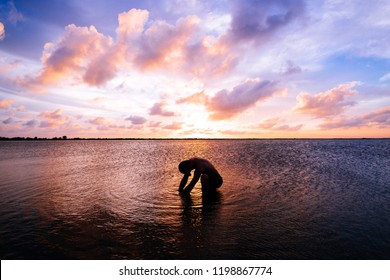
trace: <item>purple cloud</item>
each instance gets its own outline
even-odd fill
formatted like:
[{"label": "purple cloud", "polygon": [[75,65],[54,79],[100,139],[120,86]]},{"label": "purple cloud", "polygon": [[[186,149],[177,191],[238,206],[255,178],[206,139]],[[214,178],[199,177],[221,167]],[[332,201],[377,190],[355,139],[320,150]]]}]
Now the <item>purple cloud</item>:
[{"label": "purple cloud", "polygon": [[138,125],[143,124],[147,121],[145,118],[138,116],[130,116],[124,120],[128,120],[132,122],[131,123],[134,125]]},{"label": "purple cloud", "polygon": [[390,128],[390,107],[386,107],[376,111],[366,114],[362,116],[351,118],[341,118],[329,120],[319,125],[320,128],[325,130],[327,129],[350,128],[369,127],[386,128]]},{"label": "purple cloud", "polygon": [[235,87],[231,90],[227,90],[225,89],[217,92],[215,96],[209,99],[206,105],[207,109],[211,112],[210,118],[216,120],[229,119],[255,105],[259,101],[264,100],[272,96],[275,92],[274,83],[268,80],[262,81],[258,79],[252,79],[254,80],[249,80]]},{"label": "purple cloud", "polygon": [[169,117],[171,116],[175,116],[175,113],[171,111],[166,110],[164,109],[165,103],[163,102],[158,102],[153,105],[153,106],[150,110],[150,115],[157,115]]},{"label": "purple cloud", "polygon": [[28,121],[23,124],[23,126],[30,127],[35,127],[38,123],[39,122],[33,119],[29,121]]},{"label": "purple cloud", "polygon": [[229,35],[233,41],[253,41],[262,42],[267,39],[280,28],[287,25],[294,19],[304,13],[304,1],[300,0],[282,0],[264,1],[242,0],[240,1],[234,1],[232,15],[232,20]]},{"label": "purple cloud", "polygon": [[11,124],[15,122],[11,117],[8,118],[3,121],[4,124]]}]

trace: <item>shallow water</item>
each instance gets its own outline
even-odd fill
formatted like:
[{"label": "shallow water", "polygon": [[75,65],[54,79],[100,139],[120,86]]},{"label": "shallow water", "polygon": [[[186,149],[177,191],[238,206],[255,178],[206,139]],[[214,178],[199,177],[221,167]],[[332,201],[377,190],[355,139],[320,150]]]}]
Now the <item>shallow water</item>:
[{"label": "shallow water", "polygon": [[[0,142],[0,246],[2,259],[390,259],[390,140],[124,140],[68,141],[20,141]],[[195,156],[207,158],[216,166],[225,181],[215,197],[203,197],[198,184],[189,197],[180,197],[177,192],[181,176],[176,166],[181,161]]]}]

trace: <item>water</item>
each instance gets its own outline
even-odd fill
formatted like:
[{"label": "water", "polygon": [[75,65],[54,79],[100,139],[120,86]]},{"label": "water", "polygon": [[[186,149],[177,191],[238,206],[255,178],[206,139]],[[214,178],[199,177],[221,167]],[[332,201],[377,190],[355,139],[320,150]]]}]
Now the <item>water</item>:
[{"label": "water", "polygon": [[[390,259],[390,140],[175,140],[83,141],[42,141],[0,142],[0,241],[1,259]],[[207,158],[214,164],[224,179],[224,183],[215,197],[203,197],[198,184],[189,197],[180,197],[177,192],[181,176],[176,166],[181,161],[195,156]]]}]

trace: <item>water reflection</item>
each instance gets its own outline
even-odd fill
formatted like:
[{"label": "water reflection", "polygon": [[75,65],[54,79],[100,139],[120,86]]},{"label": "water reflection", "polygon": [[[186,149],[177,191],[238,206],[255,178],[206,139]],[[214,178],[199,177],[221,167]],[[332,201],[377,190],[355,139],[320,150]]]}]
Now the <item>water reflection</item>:
[{"label": "water reflection", "polygon": [[190,259],[202,259],[213,258],[217,252],[214,244],[218,243],[220,237],[220,233],[218,229],[221,223],[220,218],[220,211],[222,198],[222,194],[218,191],[212,194],[207,195],[203,195],[195,190],[193,194],[181,195],[182,209],[181,217],[182,221],[181,232],[182,236],[180,239],[181,245],[181,249],[186,257]]},{"label": "water reflection", "polygon": [[[0,143],[0,236],[1,258],[55,259],[59,258],[102,259],[225,259],[229,258],[252,259],[282,258],[287,259],[382,258],[389,259],[390,245],[390,193],[388,188],[390,159],[390,140],[323,141],[314,140],[286,141],[181,140],[167,141],[54,141]],[[224,183],[214,196],[202,196],[200,181],[188,196],[180,196],[177,192],[182,175],[177,169],[180,161],[196,156],[210,160],[223,177]]]}]

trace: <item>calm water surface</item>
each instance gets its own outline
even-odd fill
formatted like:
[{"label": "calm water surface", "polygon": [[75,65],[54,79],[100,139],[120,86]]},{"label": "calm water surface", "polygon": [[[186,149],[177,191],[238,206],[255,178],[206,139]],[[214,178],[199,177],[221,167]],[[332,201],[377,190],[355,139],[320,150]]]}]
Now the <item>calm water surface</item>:
[{"label": "calm water surface", "polygon": [[[0,142],[0,247],[2,259],[390,259],[390,140],[213,140],[69,141],[24,141]],[[189,197],[180,197],[177,192],[181,176],[177,168],[180,161],[196,156],[207,158],[214,164],[224,178],[224,184],[214,197],[203,197],[198,184]]]}]

